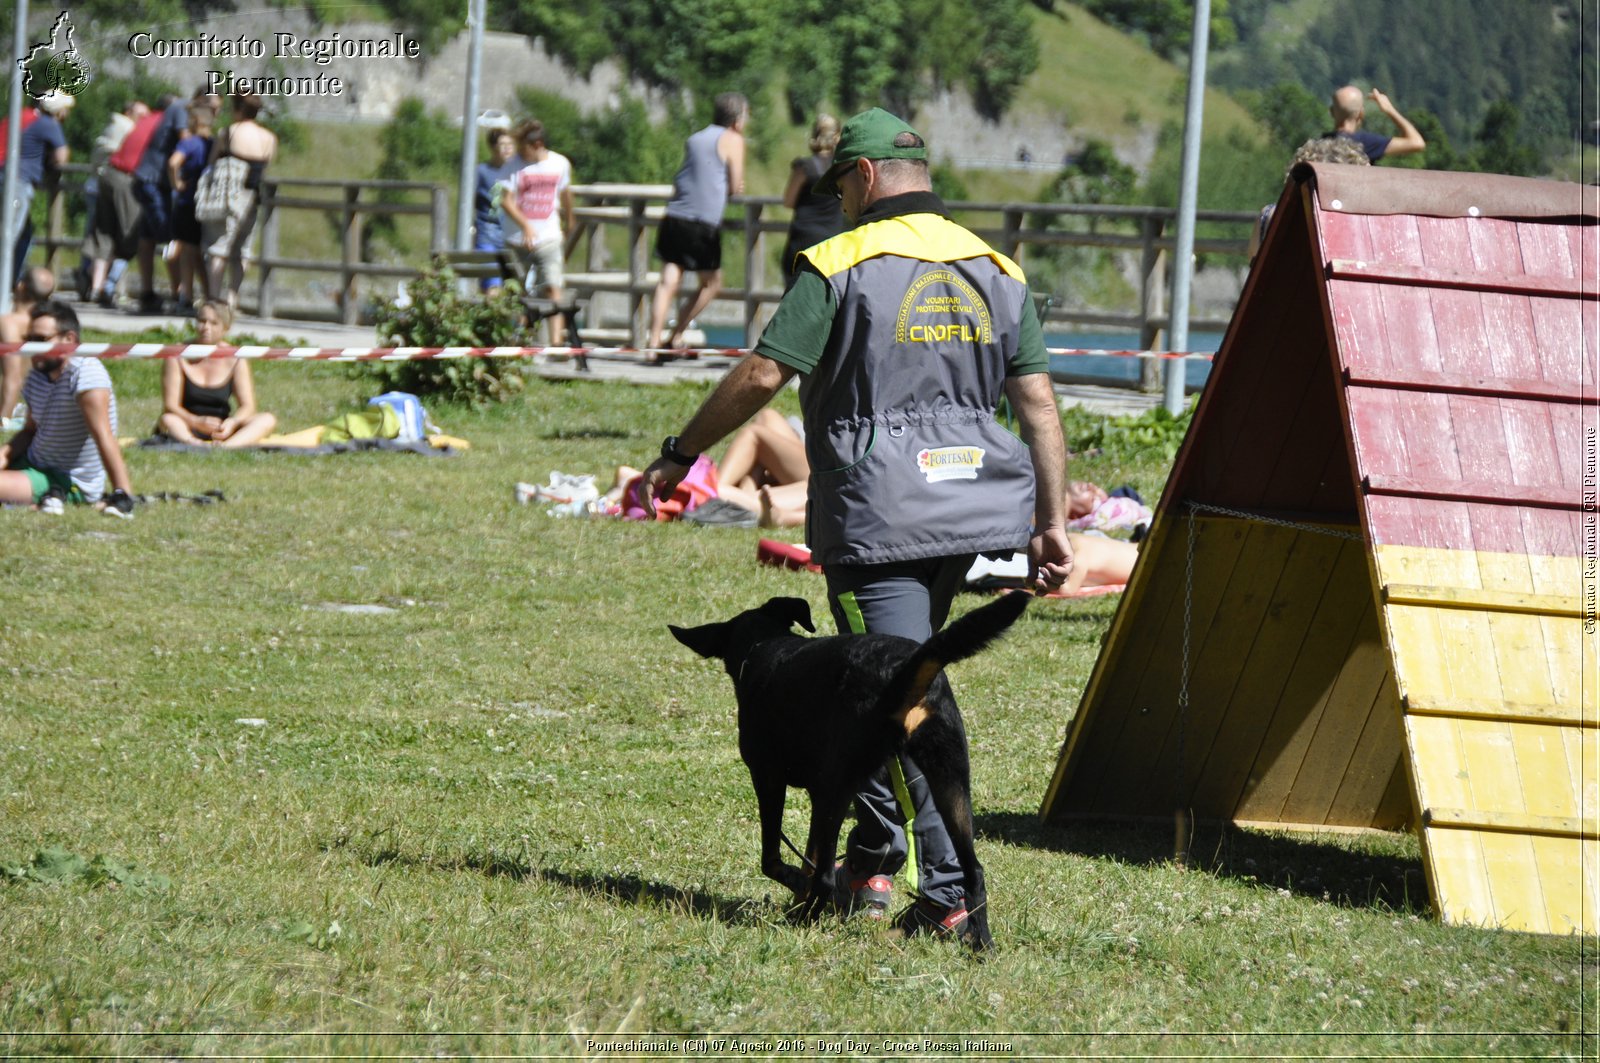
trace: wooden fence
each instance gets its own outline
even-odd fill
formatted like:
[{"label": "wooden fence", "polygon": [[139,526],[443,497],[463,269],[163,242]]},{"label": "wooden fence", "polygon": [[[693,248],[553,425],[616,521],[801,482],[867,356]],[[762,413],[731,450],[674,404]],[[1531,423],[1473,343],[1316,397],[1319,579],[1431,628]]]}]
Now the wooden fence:
[{"label": "wooden fence", "polygon": [[[423,264],[420,256],[401,262],[369,262],[362,257],[364,220],[376,216],[428,216],[430,258],[452,244],[450,189],[428,182],[276,178],[268,175],[262,189],[261,254],[252,262],[259,282],[258,312],[267,318],[285,310],[274,274],[284,269],[337,275],[339,313],[345,323],[358,323],[361,277],[409,277]],[[1175,241],[1175,209],[1152,207],[1004,202],[953,202],[948,205],[959,220],[1026,268],[1029,249],[1065,246],[1106,248],[1138,255],[1138,310],[1126,314],[1051,306],[1047,323],[1069,329],[1135,331],[1143,348],[1154,348],[1170,324],[1166,310],[1167,263]],[[650,267],[653,233],[672,189],[667,185],[594,184],[575,186],[577,231],[570,236],[569,258],[581,257],[582,265],[570,263],[566,285],[581,296],[614,292],[625,300],[626,330],[611,337],[638,346],[644,338],[657,274]],[[739,304],[746,343],[753,343],[782,293],[781,276],[769,276],[768,235],[782,243],[788,231],[788,212],[776,196],[734,196],[723,228],[738,237],[744,284],[723,289],[718,302]],[[284,257],[279,243],[284,211],[315,211],[337,219],[340,251],[337,259]],[[48,192],[48,231],[37,239],[52,267],[60,250],[77,248],[83,236],[66,232],[65,193],[79,191],[89,168],[76,164],[67,166],[61,187]],[[1254,213],[1201,211],[1198,220],[1230,234],[1195,239],[1196,253],[1243,254]],[[622,268],[608,268],[607,234],[618,226],[623,230],[626,262]],[[1220,331],[1227,319],[1192,319],[1195,331]],[[585,335],[607,332],[592,321]]]}]

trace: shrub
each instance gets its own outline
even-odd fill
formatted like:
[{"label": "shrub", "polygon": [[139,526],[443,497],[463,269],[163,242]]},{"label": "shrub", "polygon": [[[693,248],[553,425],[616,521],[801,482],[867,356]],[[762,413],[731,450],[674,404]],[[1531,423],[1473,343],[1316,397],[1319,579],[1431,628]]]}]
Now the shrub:
[{"label": "shrub", "polygon": [[[376,308],[376,330],[383,345],[431,347],[516,345],[522,342],[520,290],[514,283],[503,285],[482,298],[460,295],[457,275],[446,266],[429,267],[408,285],[409,305],[382,304]],[[361,363],[356,369],[361,375],[378,380],[386,390],[396,390],[478,406],[505,401],[522,392],[525,380],[515,360],[472,357]]]},{"label": "shrub", "polygon": [[1108,417],[1078,408],[1064,410],[1063,427],[1069,449],[1077,455],[1097,450],[1108,457],[1120,459],[1160,457],[1165,463],[1173,460],[1188,430],[1198,397],[1190,397],[1180,415],[1172,415],[1161,405],[1143,414]]}]

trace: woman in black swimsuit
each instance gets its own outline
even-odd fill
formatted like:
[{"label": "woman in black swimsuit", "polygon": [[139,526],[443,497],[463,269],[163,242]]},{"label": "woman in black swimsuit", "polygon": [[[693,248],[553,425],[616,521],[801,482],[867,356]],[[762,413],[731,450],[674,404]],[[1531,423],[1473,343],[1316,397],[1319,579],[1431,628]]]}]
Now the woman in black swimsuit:
[{"label": "woman in black swimsuit", "polygon": [[[156,432],[182,443],[243,447],[253,445],[273,431],[277,421],[271,413],[257,411],[249,361],[231,357],[210,357],[192,362],[176,358],[165,360],[162,379],[163,407]],[[207,302],[197,311],[197,344],[226,346],[225,337],[233,316],[226,302],[215,300]]]}]

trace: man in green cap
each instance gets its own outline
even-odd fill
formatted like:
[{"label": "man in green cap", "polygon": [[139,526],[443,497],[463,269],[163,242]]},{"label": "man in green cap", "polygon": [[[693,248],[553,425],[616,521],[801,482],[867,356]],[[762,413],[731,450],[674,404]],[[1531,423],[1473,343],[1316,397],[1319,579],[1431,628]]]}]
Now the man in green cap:
[{"label": "man in green cap", "polygon": [[[814,190],[838,196],[854,228],[799,253],[794,282],[751,354],[740,361],[645,473],[643,492],[662,498],[685,476],[697,455],[740,426],[798,372],[810,465],[806,539],[826,575],[831,610],[841,632],[882,632],[924,641],[945,622],[954,593],[975,556],[1027,550],[1035,589],[1058,588],[1072,570],[1072,555],[1065,528],[1065,450],[1041,329],[1019,266],[953,221],[931,187],[925,142],[906,122],[877,107],[852,117],[842,128],[832,164]],[[845,908],[883,919],[891,902],[891,876],[903,866],[916,901],[898,921],[907,930],[960,934],[967,918],[958,863],[916,765],[904,756],[892,761],[861,792],[837,891]],[[994,419],[1001,396],[1008,398],[1021,426],[1021,442]]]}]

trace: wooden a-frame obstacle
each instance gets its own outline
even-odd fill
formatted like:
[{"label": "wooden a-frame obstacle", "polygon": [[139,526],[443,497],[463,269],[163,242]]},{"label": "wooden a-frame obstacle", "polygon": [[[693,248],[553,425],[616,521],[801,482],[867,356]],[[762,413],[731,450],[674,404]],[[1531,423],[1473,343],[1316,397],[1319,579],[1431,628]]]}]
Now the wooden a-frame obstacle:
[{"label": "wooden a-frame obstacle", "polygon": [[1062,748],[1041,812],[1046,819],[1193,817],[1283,828],[1410,828],[1418,830],[1432,902],[1443,921],[1557,933],[1600,931],[1600,707],[1597,703],[1594,580],[1600,201],[1595,188],[1507,177],[1345,166],[1300,167],[1288,184],[1156,513],[1153,528]]}]

